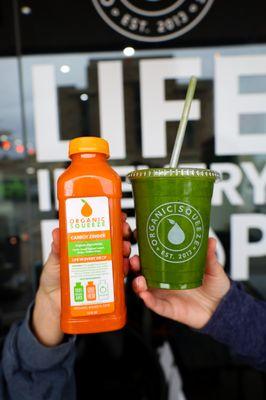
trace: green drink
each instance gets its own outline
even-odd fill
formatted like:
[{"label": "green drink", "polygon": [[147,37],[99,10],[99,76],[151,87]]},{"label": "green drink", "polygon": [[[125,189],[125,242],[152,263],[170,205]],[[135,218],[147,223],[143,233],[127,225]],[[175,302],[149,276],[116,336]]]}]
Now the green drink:
[{"label": "green drink", "polygon": [[213,171],[202,169],[157,168],[131,172],[128,177],[132,184],[135,204],[140,258],[143,274],[147,281],[148,286],[163,289],[187,289],[201,286],[205,267],[209,228],[211,201],[213,186],[219,175]]}]

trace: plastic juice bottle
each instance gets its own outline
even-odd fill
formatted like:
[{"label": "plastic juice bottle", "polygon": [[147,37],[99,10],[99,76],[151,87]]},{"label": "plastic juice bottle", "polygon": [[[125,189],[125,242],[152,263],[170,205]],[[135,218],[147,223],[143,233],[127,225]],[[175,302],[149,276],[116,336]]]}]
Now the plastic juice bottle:
[{"label": "plastic juice bottle", "polygon": [[[122,226],[120,200],[122,195],[120,178],[107,162],[109,155],[109,145],[104,139],[93,137],[81,137],[71,141],[69,147],[69,155],[72,161],[70,165],[58,180],[59,217],[60,235],[61,294],[61,329],[66,333],[79,334],[117,330],[123,327],[126,321],[126,311],[124,295],[123,255],[122,250]],[[87,298],[88,288],[88,281],[96,296],[93,302]],[[104,285],[105,296],[99,295],[103,289]]]},{"label": "plastic juice bottle", "polygon": [[96,300],[96,287],[92,281],[88,282],[88,283],[86,287],[86,296],[87,300],[93,301]]}]

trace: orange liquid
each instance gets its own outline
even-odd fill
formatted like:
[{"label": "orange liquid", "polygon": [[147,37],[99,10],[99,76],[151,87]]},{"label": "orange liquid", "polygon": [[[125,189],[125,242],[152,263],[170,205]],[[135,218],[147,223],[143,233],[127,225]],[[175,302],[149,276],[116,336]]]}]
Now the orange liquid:
[{"label": "orange liquid", "polygon": [[[58,182],[59,215],[60,237],[60,255],[61,277],[61,328],[63,332],[71,334],[76,334],[100,332],[116,330],[122,328],[126,322],[126,311],[124,293],[124,280],[123,263],[122,240],[122,231],[121,208],[120,203],[122,194],[120,177],[116,173],[107,163],[105,155],[101,154],[82,153],[71,155],[72,163],[60,177]],[[96,312],[92,313],[90,305],[74,306],[71,302],[69,266],[70,260],[68,247],[69,241],[69,234],[67,230],[67,214],[66,203],[67,199],[81,198],[81,213],[81,217],[90,218],[92,210],[88,201],[82,198],[100,197],[102,196],[107,197],[109,206],[110,231],[105,234],[105,239],[110,237],[111,243],[111,254],[107,257],[112,260],[113,288],[114,300],[104,305],[106,311],[100,313]],[[84,296],[80,299],[86,299],[86,287],[87,281],[84,287]],[[96,235],[99,232],[92,232]]]}]

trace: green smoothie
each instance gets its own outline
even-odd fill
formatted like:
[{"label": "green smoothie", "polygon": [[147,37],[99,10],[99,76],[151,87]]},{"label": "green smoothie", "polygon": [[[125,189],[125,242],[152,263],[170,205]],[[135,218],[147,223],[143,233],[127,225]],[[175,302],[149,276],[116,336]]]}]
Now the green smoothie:
[{"label": "green smoothie", "polygon": [[187,289],[201,286],[205,267],[209,228],[211,201],[214,183],[220,177],[216,172],[205,169],[191,169],[159,168],[153,169],[138,170],[130,173],[127,177],[132,182],[136,214],[139,250],[142,272],[146,279],[149,287],[165,289]]}]

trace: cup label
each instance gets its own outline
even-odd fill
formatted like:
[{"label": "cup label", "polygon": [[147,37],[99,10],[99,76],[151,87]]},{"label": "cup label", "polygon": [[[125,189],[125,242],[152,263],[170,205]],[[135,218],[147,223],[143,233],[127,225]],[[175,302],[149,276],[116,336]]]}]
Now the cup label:
[{"label": "cup label", "polygon": [[172,263],[182,263],[191,259],[196,255],[200,248],[203,240],[204,227],[202,218],[198,210],[194,207],[186,203],[177,201],[179,202],[168,202],[156,207],[151,213],[148,218],[146,229],[147,238],[152,251],[160,258],[165,261]]}]

